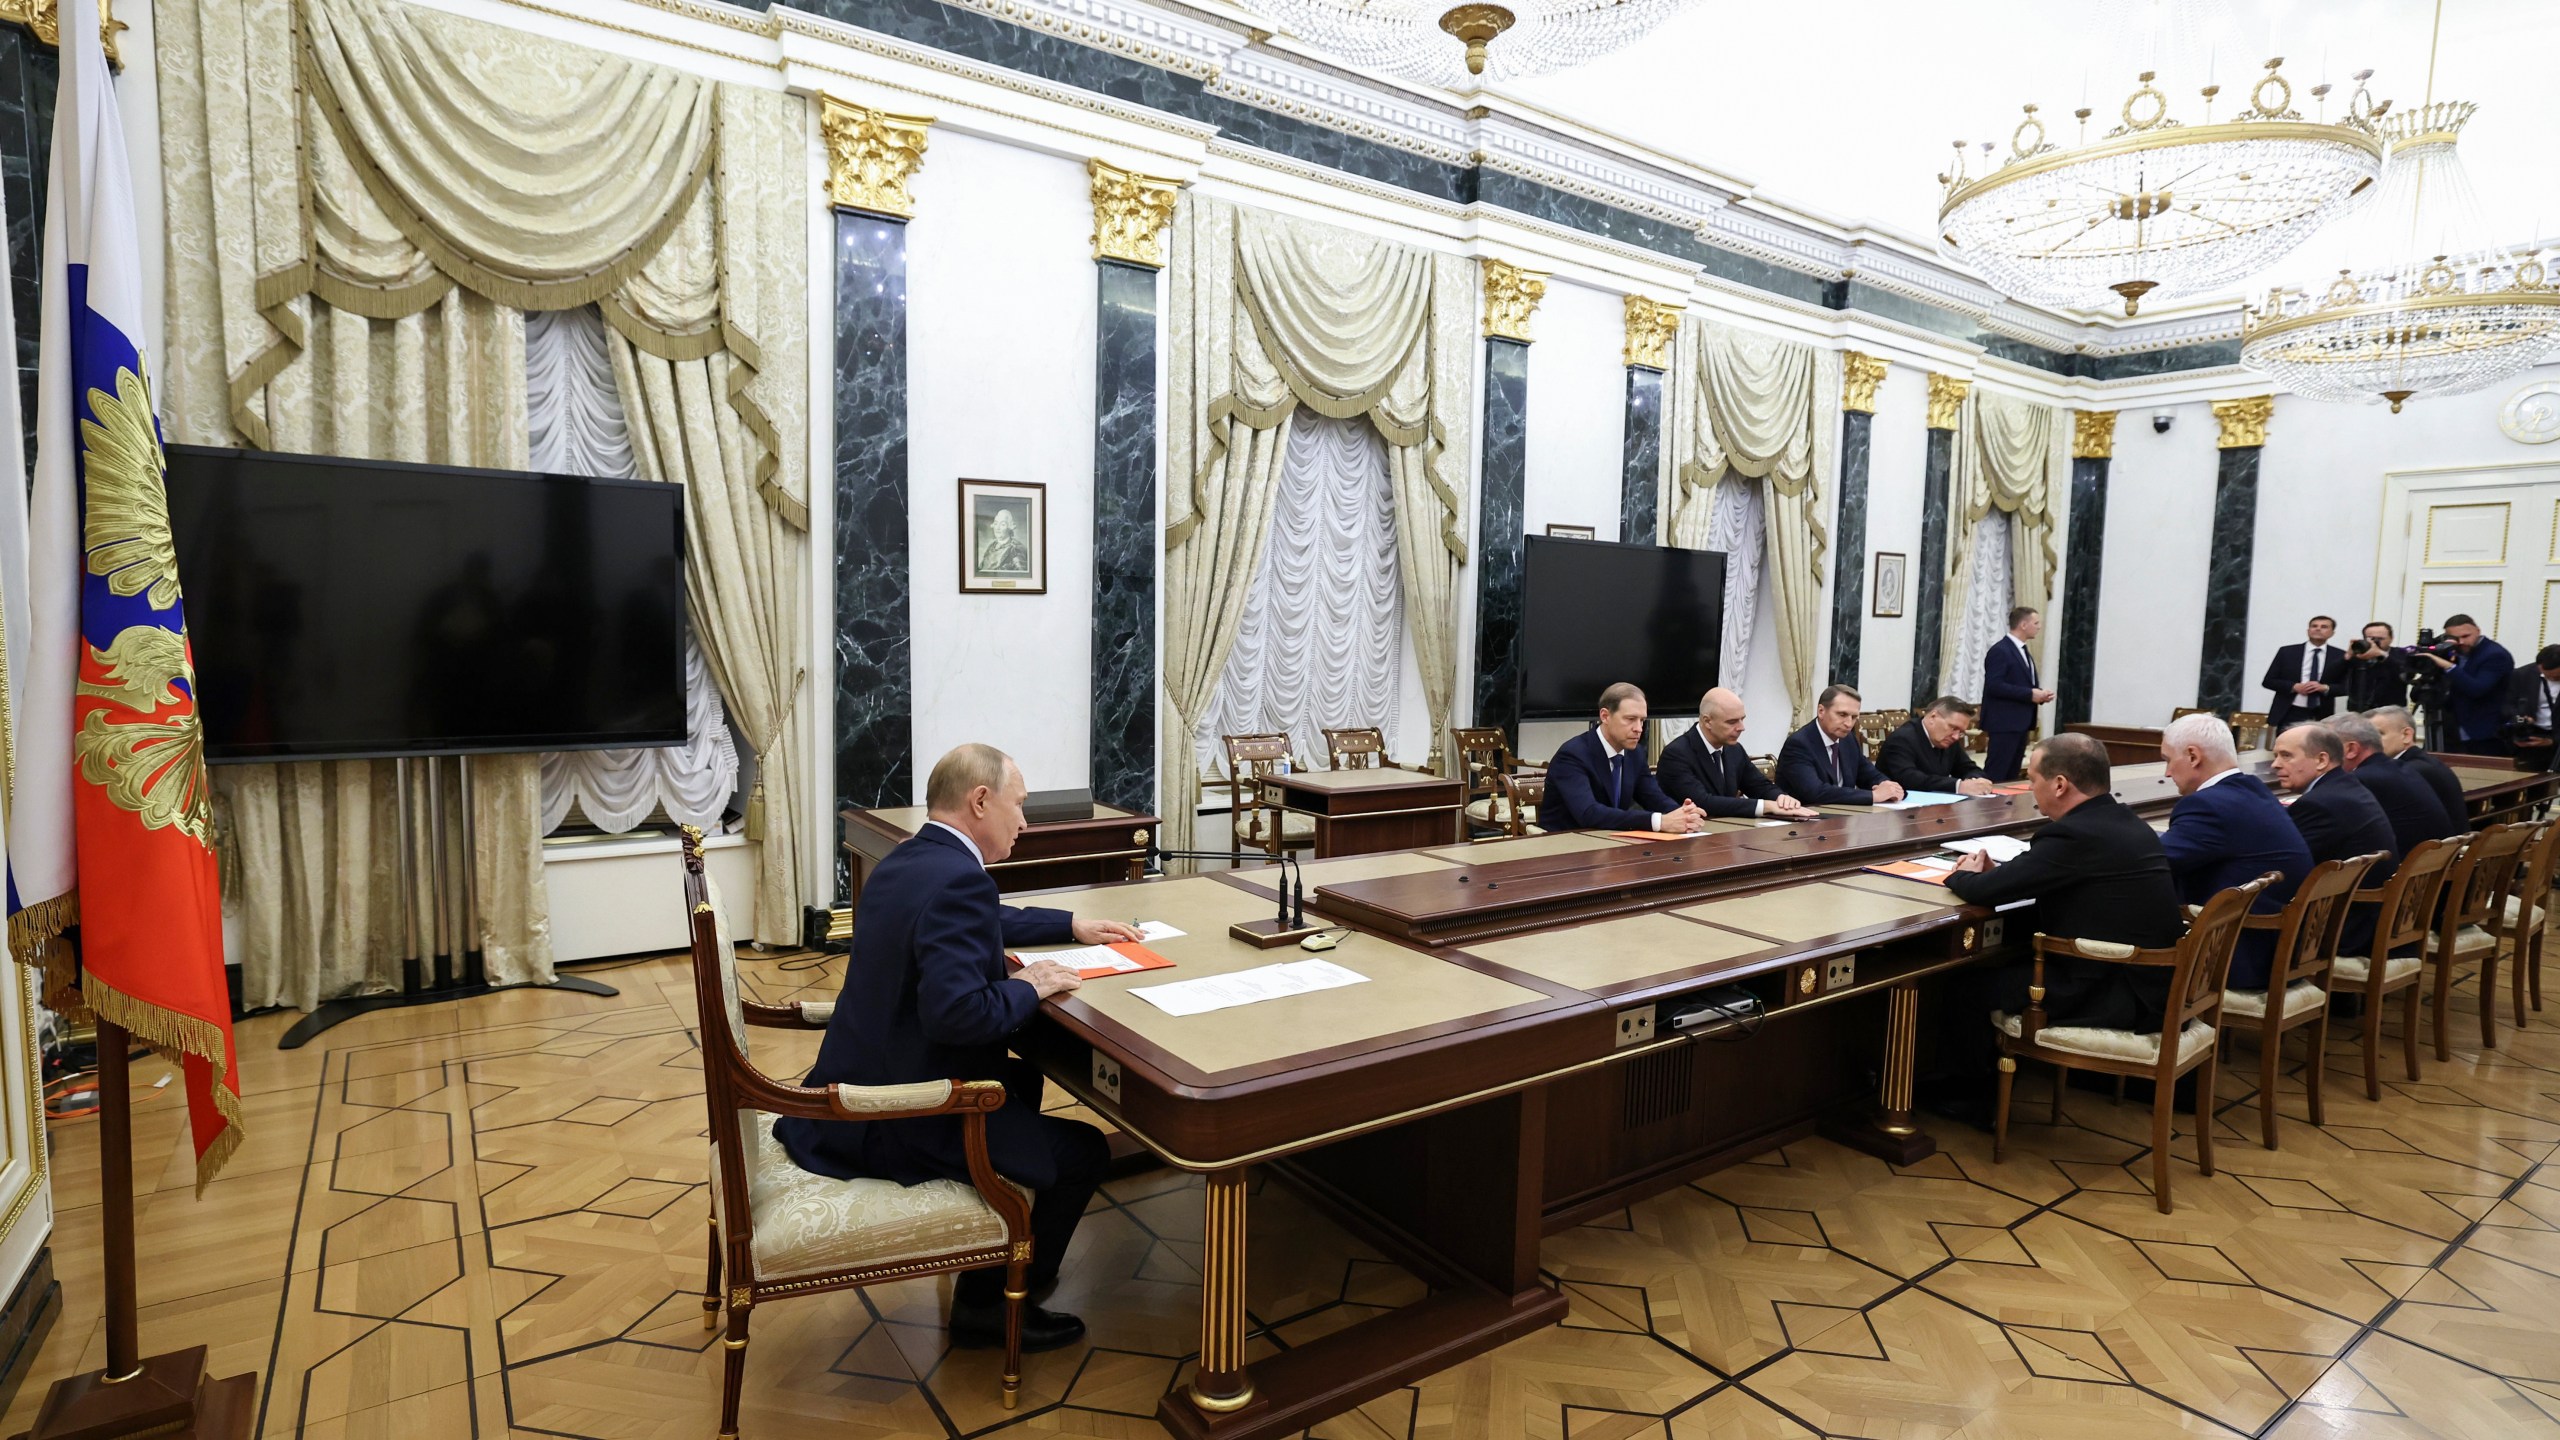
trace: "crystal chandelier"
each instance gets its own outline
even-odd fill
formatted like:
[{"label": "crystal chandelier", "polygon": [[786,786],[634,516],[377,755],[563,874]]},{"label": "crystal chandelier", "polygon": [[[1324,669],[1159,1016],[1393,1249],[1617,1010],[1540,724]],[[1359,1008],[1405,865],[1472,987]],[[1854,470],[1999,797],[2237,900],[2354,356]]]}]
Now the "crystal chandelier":
[{"label": "crystal chandelier", "polygon": [[1464,3],[1451,6],[1440,0],[1268,0],[1264,7],[1295,37],[1350,64],[1453,90],[1575,67],[1633,42],[1681,7],[1685,0],[1509,0],[1506,4]]},{"label": "crystal chandelier", "polygon": [[2487,225],[2454,147],[2475,106],[2441,101],[2385,120],[2391,163],[2378,199],[2358,221],[2356,254],[2368,263],[2346,267],[2317,293],[2274,287],[2263,306],[2244,308],[2242,362],[2309,398],[2387,403],[2395,414],[2413,396],[2464,393],[2497,384],[2560,349],[2560,294],[2537,253],[2482,244]]},{"label": "crystal chandelier", "polygon": [[[2102,308],[2118,301],[2131,317],[2148,294],[2193,294],[2258,273],[2356,202],[2381,174],[2385,150],[2361,88],[2341,122],[2303,118],[2278,59],[2268,61],[2238,117],[2217,122],[2211,114],[2220,86],[2206,84],[2200,123],[2181,123],[2148,70],[2120,110],[2120,124],[2093,141],[2086,132],[2091,110],[2079,109],[2080,139],[2068,149],[2051,143],[2032,103],[2010,139],[2010,155],[1993,165],[1991,142],[1980,145],[1981,174],[1969,173],[1965,142],[1959,141],[1939,213],[1942,253],[1972,267],[2007,296],[2056,308]],[[2325,100],[2328,85],[2310,93]]]}]

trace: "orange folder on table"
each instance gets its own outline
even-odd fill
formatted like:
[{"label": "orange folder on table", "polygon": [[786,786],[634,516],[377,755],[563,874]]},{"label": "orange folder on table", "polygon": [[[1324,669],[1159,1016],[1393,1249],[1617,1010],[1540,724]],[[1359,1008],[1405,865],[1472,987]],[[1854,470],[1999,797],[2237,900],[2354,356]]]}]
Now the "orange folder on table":
[{"label": "orange folder on table", "polygon": [[1994,786],[1992,793],[1998,795],[2012,795],[2028,793],[2032,790],[2032,782],[2020,780]]},{"label": "orange folder on table", "polygon": [[1944,886],[1952,868],[1943,864],[1933,865],[1917,860],[1904,860],[1863,867],[1866,871],[1919,882]]},{"label": "orange folder on table", "polygon": [[[1133,974],[1155,969],[1172,968],[1174,963],[1140,944],[1129,942],[1090,948],[1106,949],[1122,957],[1128,963],[1084,965],[1076,967],[1080,979],[1092,979],[1122,974]],[[1021,956],[1008,951],[1005,957],[1011,969],[1021,969],[1024,963]],[[1053,956],[1036,956],[1045,959]]]}]

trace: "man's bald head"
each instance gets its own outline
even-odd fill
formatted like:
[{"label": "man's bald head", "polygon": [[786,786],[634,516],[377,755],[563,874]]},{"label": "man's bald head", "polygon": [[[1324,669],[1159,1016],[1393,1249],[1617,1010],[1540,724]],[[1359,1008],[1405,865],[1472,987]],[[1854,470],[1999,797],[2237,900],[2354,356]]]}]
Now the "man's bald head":
[{"label": "man's bald head", "polygon": [[1719,687],[1708,690],[1701,699],[1699,728],[1708,742],[1720,748],[1738,742],[1746,721],[1745,704],[1739,694],[1728,688]]}]

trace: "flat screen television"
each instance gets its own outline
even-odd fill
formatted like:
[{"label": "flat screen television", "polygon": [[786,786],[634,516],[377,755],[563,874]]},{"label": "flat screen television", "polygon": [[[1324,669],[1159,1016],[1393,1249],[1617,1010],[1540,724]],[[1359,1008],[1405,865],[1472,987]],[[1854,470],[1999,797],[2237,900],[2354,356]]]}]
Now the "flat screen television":
[{"label": "flat screen television", "polygon": [[683,488],[667,484],[171,445],[166,486],[210,760],[239,762],[661,746],[685,739]]},{"label": "flat screen television", "polygon": [[1718,683],[1727,556],[1720,552],[1529,535],[1526,539],[1521,623],[1522,717],[1533,719],[1589,718],[1596,713],[1599,694],[1611,683],[1629,680],[1645,690],[1654,716],[1694,714],[1699,696]]}]

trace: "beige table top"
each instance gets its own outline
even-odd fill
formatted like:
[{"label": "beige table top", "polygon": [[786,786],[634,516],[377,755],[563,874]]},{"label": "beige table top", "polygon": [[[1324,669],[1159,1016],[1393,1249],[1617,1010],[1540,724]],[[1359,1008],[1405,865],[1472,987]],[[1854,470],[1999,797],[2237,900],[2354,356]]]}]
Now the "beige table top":
[{"label": "beige table top", "polygon": [[[1192,1069],[1211,1075],[1437,1025],[1453,1023],[1549,998],[1539,992],[1372,936],[1354,935],[1321,957],[1290,947],[1262,951],[1228,936],[1228,924],[1270,916],[1270,900],[1210,877],[1177,880],[1050,893],[1041,902],[1085,916],[1163,922],[1186,933],[1151,945],[1174,968],[1088,981],[1071,1001],[1108,1018]],[[1366,977],[1369,982],[1184,1017],[1168,1016],[1129,991],[1134,988],[1320,957]]]},{"label": "beige table top", "polygon": [[1471,943],[1462,947],[1470,954],[1549,981],[1588,991],[1668,975],[1711,963],[1774,950],[1767,941],[1659,913],[1634,915],[1496,941]]},{"label": "beige table top", "polygon": [[[891,829],[911,834],[919,830],[928,818],[928,810],[922,806],[874,808],[863,812]],[[1092,819],[1128,818],[1136,813],[1095,802]]]},{"label": "beige table top", "polygon": [[1432,787],[1457,787],[1462,783],[1455,778],[1410,771],[1380,768],[1319,771],[1300,771],[1266,778],[1272,785],[1316,791],[1340,791]]},{"label": "beige table top", "polygon": [[1817,882],[1684,907],[1670,913],[1777,941],[1799,943],[1927,915],[1942,914],[1956,907],[1942,891],[1935,902],[1915,896],[1897,896],[1831,882]]}]

